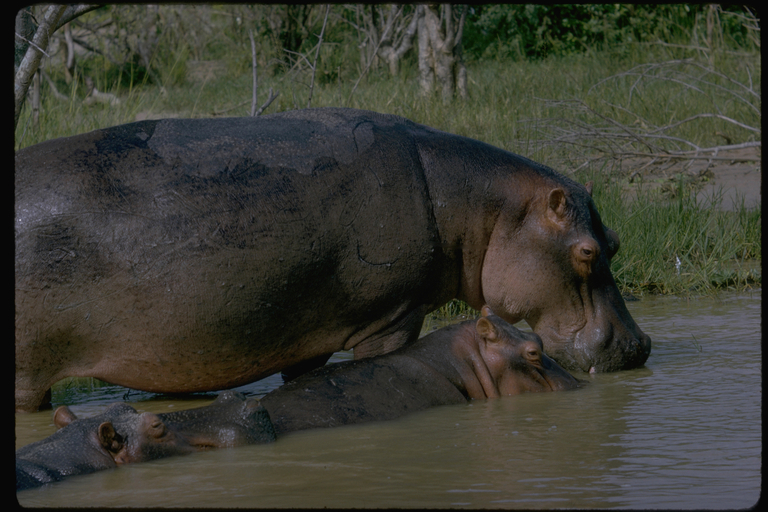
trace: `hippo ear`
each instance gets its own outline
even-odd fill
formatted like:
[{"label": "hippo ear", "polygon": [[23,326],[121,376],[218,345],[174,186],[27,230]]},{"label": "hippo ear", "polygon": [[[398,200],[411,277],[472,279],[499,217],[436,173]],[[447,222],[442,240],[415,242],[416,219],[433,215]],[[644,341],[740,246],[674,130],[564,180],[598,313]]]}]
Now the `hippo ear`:
[{"label": "hippo ear", "polygon": [[66,406],[59,406],[53,414],[53,421],[55,426],[59,429],[63,428],[68,425],[73,421],[77,419],[76,415]]},{"label": "hippo ear", "polygon": [[98,437],[101,444],[108,452],[115,453],[119,452],[123,445],[119,435],[116,432],[111,422],[105,422],[100,424],[98,430]]},{"label": "hippo ear", "polygon": [[585,187],[589,195],[592,196],[593,186],[593,181],[590,181],[585,184]]},{"label": "hippo ear", "polygon": [[487,304],[481,307],[481,316],[483,317],[487,317],[494,314]]},{"label": "hippo ear", "polygon": [[481,337],[487,341],[494,341],[498,339],[498,331],[495,325],[489,320],[485,316],[478,319],[476,326],[476,330]]},{"label": "hippo ear", "polygon": [[563,226],[566,221],[566,207],[567,203],[564,190],[560,188],[557,188],[550,191],[548,199],[548,204],[547,215],[550,220],[559,226]]}]

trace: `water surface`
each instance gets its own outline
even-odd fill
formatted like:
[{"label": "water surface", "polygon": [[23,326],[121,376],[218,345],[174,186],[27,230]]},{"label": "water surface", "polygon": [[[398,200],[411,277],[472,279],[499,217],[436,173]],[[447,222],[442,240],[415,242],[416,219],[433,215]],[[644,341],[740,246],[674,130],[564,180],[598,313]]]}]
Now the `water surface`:
[{"label": "water surface", "polygon": [[[644,368],[616,373],[577,376],[590,382],[582,388],[568,392],[529,394],[432,409],[396,421],[290,434],[273,444],[207,452],[133,465],[83,476],[16,494],[23,506],[172,507],[314,507],[599,508],[745,508],[754,505],[760,496],[761,450],[761,299],[758,293],[703,298],[648,297],[627,304],[636,321],[653,339],[652,353]],[[122,400],[126,389],[112,386],[53,395],[83,416],[101,411],[107,403]],[[213,395],[184,399],[132,392],[125,397],[138,409],[159,412],[209,404]],[[16,416],[17,447],[53,433],[49,411]],[[279,376],[237,389],[258,396],[281,384]]]}]

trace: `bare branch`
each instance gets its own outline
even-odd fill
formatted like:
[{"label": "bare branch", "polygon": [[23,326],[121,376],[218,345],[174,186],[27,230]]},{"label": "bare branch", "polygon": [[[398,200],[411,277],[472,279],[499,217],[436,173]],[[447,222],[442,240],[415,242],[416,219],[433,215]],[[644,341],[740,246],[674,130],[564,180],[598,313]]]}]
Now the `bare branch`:
[{"label": "bare branch", "polygon": [[685,123],[687,123],[697,119],[706,118],[715,118],[723,120],[745,129],[760,134],[762,129],[750,126],[723,115],[708,113],[701,113],[669,125],[660,128],[648,134],[654,133],[657,131],[664,131],[672,129]]},{"label": "bare branch", "polygon": [[310,108],[313,93],[316,70],[317,59],[318,59],[320,49],[323,39],[323,37],[327,22],[330,9],[330,3],[326,7],[326,11],[322,28],[319,37],[317,45],[316,44],[317,49],[315,55],[314,62],[312,66],[312,72],[309,95],[308,99],[307,108]]},{"label": "bare branch", "polygon": [[[356,90],[361,80],[365,75],[370,68],[370,67],[374,59],[370,59],[367,65],[363,71],[358,78],[348,98],[347,103],[347,107],[352,99],[351,98]],[[382,40],[386,37],[387,32],[386,29],[375,49],[373,53],[376,54],[380,45]],[[402,11],[402,5],[398,12]],[[388,31],[390,27],[388,25],[387,29]]]},{"label": "bare branch", "polygon": [[257,68],[256,49],[254,37],[252,29],[249,29],[249,35],[251,44],[252,56],[253,80],[252,96],[251,111],[251,117],[255,116],[257,101],[258,82],[257,77]]},{"label": "bare branch", "polygon": [[39,71],[44,79],[45,79],[55,98],[60,99],[58,100],[68,101],[69,97],[59,92],[55,84],[46,72],[41,68]]},{"label": "bare branch", "polygon": [[103,6],[99,4],[90,5],[86,4],[81,4],[79,5],[71,5],[67,7],[56,25],[54,31],[57,30],[74,19],[86,13]]},{"label": "bare branch", "polygon": [[273,94],[273,91],[271,87],[269,90],[269,96],[268,98],[262,106],[256,111],[254,115],[257,116],[261,114],[266,108],[268,108],[271,103],[280,95],[280,90],[279,92],[278,90],[276,94]]},{"label": "bare branch", "polygon": [[35,45],[30,45],[16,73],[14,83],[14,95],[15,109],[14,128],[17,125],[23,103],[33,76],[38,68],[42,53],[38,48],[47,48],[50,36],[66,8],[66,6],[60,5],[52,5],[46,10],[43,21],[40,23],[32,41]]}]

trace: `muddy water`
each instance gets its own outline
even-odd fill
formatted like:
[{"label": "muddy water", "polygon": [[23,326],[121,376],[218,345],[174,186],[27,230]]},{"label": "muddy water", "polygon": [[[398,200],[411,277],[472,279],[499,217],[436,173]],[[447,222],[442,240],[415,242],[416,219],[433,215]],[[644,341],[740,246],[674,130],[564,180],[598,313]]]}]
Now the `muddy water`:
[{"label": "muddy water", "polygon": [[[761,298],[759,294],[723,295],[718,299],[648,298],[628,304],[633,316],[654,341],[653,352],[644,368],[612,374],[579,377],[590,381],[584,388],[568,392],[524,395],[433,409],[397,421],[291,434],[273,444],[209,452],[151,462],[79,477],[16,495],[23,506],[325,507],[592,508],[740,508],[752,506],[759,498],[761,462]],[[121,399],[125,390],[112,387],[67,395],[75,411],[83,415],[101,410],[104,404]],[[17,446],[41,438],[52,432],[50,412],[16,416]],[[212,398],[203,396],[195,400],[151,399],[149,394],[133,393],[126,398],[138,408],[158,412],[207,404]],[[278,377],[240,389],[259,395],[279,383]]]}]

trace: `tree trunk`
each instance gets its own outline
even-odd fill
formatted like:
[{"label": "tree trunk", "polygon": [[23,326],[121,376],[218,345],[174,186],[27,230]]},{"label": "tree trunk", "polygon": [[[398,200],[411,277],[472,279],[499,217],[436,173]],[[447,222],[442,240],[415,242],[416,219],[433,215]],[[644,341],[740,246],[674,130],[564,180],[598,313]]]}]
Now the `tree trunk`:
[{"label": "tree trunk", "polygon": [[[432,60],[431,64],[441,88],[441,95],[444,103],[450,102],[458,89],[460,97],[467,98],[467,72],[463,62],[461,41],[466,17],[467,6],[461,6],[462,11],[459,20],[454,19],[455,15],[451,4],[441,4],[439,16],[437,10],[434,6],[423,6],[424,18],[419,24],[419,44],[430,45]],[[421,70],[422,62],[421,55],[428,53],[420,49],[419,65]],[[426,92],[426,81],[422,85],[422,90]],[[422,38],[428,40],[422,43]]]},{"label": "tree trunk", "polygon": [[423,5],[419,5],[417,15],[418,19],[417,24],[418,59],[419,77],[419,82],[422,96],[426,96],[431,94],[434,88],[434,58],[425,19],[424,12],[426,9]]},{"label": "tree trunk", "polygon": [[[404,13],[404,5],[399,8],[393,4],[390,9],[390,13],[385,22],[379,31],[382,34],[379,46],[378,54],[388,65],[391,76],[397,76],[399,73],[399,63],[403,56],[413,45],[413,40],[416,34],[419,14],[418,9],[411,15],[409,22],[407,17]],[[383,18],[380,13],[379,20]]]},{"label": "tree trunk", "polygon": [[48,45],[50,35],[56,27],[67,6],[63,5],[53,5],[47,8],[43,20],[36,31],[33,39],[26,52],[24,57],[21,62],[15,75],[14,86],[15,115],[14,124],[14,128],[17,125],[23,103],[33,76],[37,70],[44,50]]},{"label": "tree trunk", "polygon": [[15,60],[14,73],[16,73],[21,62],[29,46],[29,42],[33,39],[35,32],[35,28],[32,16],[31,7],[25,7],[17,13],[15,21],[15,33],[17,34],[15,38]]}]

